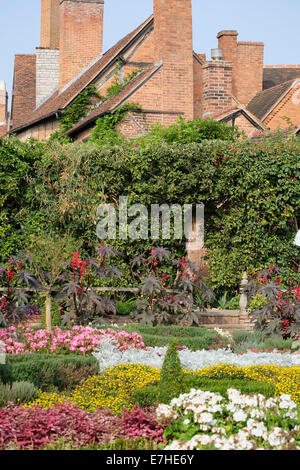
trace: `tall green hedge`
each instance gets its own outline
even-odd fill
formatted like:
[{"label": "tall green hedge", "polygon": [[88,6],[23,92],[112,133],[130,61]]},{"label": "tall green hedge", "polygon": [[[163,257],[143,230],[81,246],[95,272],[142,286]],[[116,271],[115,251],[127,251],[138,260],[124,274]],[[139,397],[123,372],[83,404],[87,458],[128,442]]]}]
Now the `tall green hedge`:
[{"label": "tall green hedge", "polygon": [[[27,247],[35,247],[38,239],[51,235],[69,237],[77,242],[84,254],[92,254],[98,242],[96,235],[96,210],[99,204],[106,202],[116,204],[120,195],[128,195],[128,203],[155,204],[186,204],[205,203],[205,217],[207,260],[213,286],[220,291],[225,290],[237,291],[243,272],[246,268],[249,274],[272,263],[280,265],[284,269],[287,279],[299,269],[299,249],[292,244],[300,218],[300,144],[298,139],[278,139],[256,142],[249,140],[206,140],[199,143],[161,143],[157,145],[150,141],[141,146],[124,145],[100,147],[91,143],[72,143],[64,145],[55,142],[48,144],[18,143],[14,140],[0,139],[0,186],[2,215],[5,219],[5,226],[1,226],[0,253],[2,260],[18,248],[26,251]],[[151,249],[152,242],[124,240],[113,243],[125,255],[119,265],[125,273],[123,285],[133,285],[127,262],[145,248]],[[177,257],[185,253],[185,241],[158,241],[154,245],[167,246]],[[10,173],[11,185],[5,178],[5,171]]]}]

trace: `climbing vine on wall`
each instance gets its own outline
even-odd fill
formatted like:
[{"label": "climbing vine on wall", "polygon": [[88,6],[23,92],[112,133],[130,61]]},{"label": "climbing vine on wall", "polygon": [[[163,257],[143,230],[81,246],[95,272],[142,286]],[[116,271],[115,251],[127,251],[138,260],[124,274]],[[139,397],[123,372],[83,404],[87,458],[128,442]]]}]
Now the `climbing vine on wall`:
[{"label": "climbing vine on wall", "polygon": [[[114,79],[111,85],[107,88],[105,96],[99,94],[95,85],[91,84],[86,87],[76,98],[71,105],[67,107],[61,115],[59,129],[51,135],[50,140],[61,139],[64,134],[76,124],[92,110],[94,109],[92,102],[92,98],[96,98],[101,104],[117,95],[138,73],[140,73],[141,69],[134,70],[134,71],[127,75],[121,81],[119,76],[120,62],[117,62]],[[133,109],[136,110],[140,110],[140,106],[136,104],[131,105],[125,105],[124,107],[120,108],[118,112],[107,116],[102,123],[99,123],[97,134],[101,136],[101,140],[104,135],[106,130],[110,139],[117,140],[122,136],[117,136],[116,131],[117,125],[125,118],[125,113]],[[68,141],[68,136],[63,138]],[[96,136],[97,142],[99,140]]]},{"label": "climbing vine on wall", "polygon": [[128,112],[142,112],[141,106],[137,103],[127,103],[116,111],[112,113],[103,115],[98,119],[94,128],[91,134],[89,141],[96,143],[100,146],[108,144],[116,144],[120,142],[124,142],[125,140],[122,135],[118,130],[118,126],[125,118]]},{"label": "climbing vine on wall", "polygon": [[51,135],[50,140],[53,140],[61,137],[66,131],[70,129],[93,108],[92,102],[92,98],[96,98],[101,100],[105,99],[97,92],[96,85],[90,84],[78,95],[71,105],[66,108],[61,117],[59,129]]}]

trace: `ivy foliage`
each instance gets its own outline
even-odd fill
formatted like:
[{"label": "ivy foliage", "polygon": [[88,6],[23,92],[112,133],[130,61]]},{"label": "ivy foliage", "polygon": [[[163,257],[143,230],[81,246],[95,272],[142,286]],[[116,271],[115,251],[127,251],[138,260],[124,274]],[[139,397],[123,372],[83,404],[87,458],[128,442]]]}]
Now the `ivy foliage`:
[{"label": "ivy foliage", "polygon": [[24,211],[26,207],[31,206],[31,181],[36,178],[36,173],[44,151],[44,145],[36,140],[31,139],[24,143],[20,142],[16,137],[9,138],[0,138],[0,252],[1,262],[7,259],[9,255],[14,254],[18,251],[23,244],[26,237],[23,230],[26,224],[27,231],[35,230],[36,222],[40,223],[42,214],[38,214],[35,209],[30,219],[27,219]]},{"label": "ivy foliage", "polygon": [[128,112],[142,112],[142,109],[138,103],[127,103],[122,106],[112,113],[106,114],[98,119],[89,139],[89,141],[96,144],[101,147],[121,144],[125,145],[126,140],[118,129],[119,124],[123,122]]},{"label": "ivy foliage", "polygon": [[[273,264],[281,267],[283,276],[297,276],[300,256],[299,248],[292,244],[300,219],[300,142],[296,139],[285,140],[277,136],[275,140],[269,139],[256,142],[245,140],[203,140],[197,143],[173,142],[148,142],[146,146],[121,142],[116,145],[100,146],[95,142],[62,144],[58,142],[40,144],[32,141],[23,144],[13,139],[0,139],[1,169],[0,174],[1,216],[5,223],[1,225],[0,254],[4,261],[19,249],[25,250],[34,233],[36,239],[45,233],[77,240],[83,255],[93,256],[99,241],[96,235],[96,210],[101,203],[112,203],[118,211],[119,196],[128,195],[128,205],[135,203],[143,204],[150,209],[150,204],[205,204],[205,244],[207,252],[207,262],[211,277],[211,282],[218,295],[225,291],[237,293],[243,271],[247,271],[249,275]],[[113,245],[123,253],[123,260],[119,266],[124,273],[122,285],[133,285],[129,264],[136,254],[151,249],[153,245],[168,248],[177,259],[185,254],[185,240],[158,240],[154,242],[150,240],[116,240]]]},{"label": "ivy foliage", "polygon": [[110,99],[115,96],[131,81],[140,73],[141,69],[137,69],[125,76],[123,80],[120,80],[119,70],[121,65],[119,62],[116,67],[115,72],[114,79],[111,85],[107,88],[106,93],[106,100]]},{"label": "ivy foliage", "polygon": [[73,127],[82,118],[93,108],[92,99],[96,98],[99,100],[103,100],[103,97],[98,93],[95,85],[91,84],[86,87],[64,111],[61,116],[60,121],[59,129],[51,135],[50,140],[51,141],[62,137],[64,133]]},{"label": "ivy foliage", "polygon": [[199,116],[191,121],[185,121],[180,115],[177,122],[167,128],[160,123],[157,123],[152,126],[150,132],[134,140],[134,143],[136,143],[142,148],[155,144],[159,145],[164,143],[170,145],[177,143],[182,144],[200,143],[204,140],[211,140],[234,141],[240,136],[240,134],[237,128],[230,126],[225,123],[221,123],[210,118],[202,120]]},{"label": "ivy foliage", "polygon": [[[70,141],[68,137],[63,135],[91,111],[94,109],[96,102],[102,104],[117,95],[141,70],[139,69],[135,70],[129,74],[121,81],[119,77],[119,72],[120,64],[118,61],[116,68],[113,82],[107,89],[104,97],[98,93],[97,88],[94,84],[88,85],[63,112],[60,119],[59,129],[50,136],[50,141],[58,139],[66,143]],[[97,141],[102,145],[106,143],[114,145],[123,140],[122,136],[116,130],[117,126],[124,118],[126,113],[131,110],[141,110],[140,106],[136,104],[126,104],[119,109],[116,113],[106,115],[98,120],[92,141]]]}]

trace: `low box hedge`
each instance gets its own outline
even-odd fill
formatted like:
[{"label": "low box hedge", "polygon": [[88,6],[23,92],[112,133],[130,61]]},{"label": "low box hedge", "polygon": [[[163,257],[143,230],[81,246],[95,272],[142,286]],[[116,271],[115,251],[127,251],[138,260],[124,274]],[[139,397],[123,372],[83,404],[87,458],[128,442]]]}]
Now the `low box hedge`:
[{"label": "low box hedge", "polygon": [[72,389],[91,375],[96,375],[99,371],[98,361],[92,356],[66,355],[40,354],[22,354],[18,355],[6,355],[6,364],[0,368],[0,378],[3,383],[9,383],[26,381],[30,382],[43,391],[48,391],[52,389],[58,389],[59,391]]}]

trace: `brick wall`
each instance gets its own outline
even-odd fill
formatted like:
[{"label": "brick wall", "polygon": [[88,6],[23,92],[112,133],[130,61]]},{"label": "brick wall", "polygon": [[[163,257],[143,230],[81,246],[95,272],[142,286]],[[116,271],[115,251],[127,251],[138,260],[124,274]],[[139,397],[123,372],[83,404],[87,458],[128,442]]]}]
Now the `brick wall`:
[{"label": "brick wall", "polygon": [[193,66],[194,70],[194,117],[198,117],[198,116],[202,117],[203,111],[203,70],[202,65],[195,57],[193,62],[194,62]]},{"label": "brick wall", "polygon": [[38,106],[43,100],[51,95],[59,86],[59,68],[60,64],[59,55],[59,49],[51,49],[37,48],[36,51],[36,106]]},{"label": "brick wall", "polygon": [[97,58],[101,54],[103,45],[103,20],[104,0],[60,0],[61,3],[60,8],[60,91],[73,79]]},{"label": "brick wall", "polygon": [[193,74],[193,48],[192,25],[192,15],[191,0],[154,0],[154,48],[155,54],[154,58],[155,64],[163,60],[162,83],[162,111],[183,112],[186,119],[193,119],[194,115]]},{"label": "brick wall", "polygon": [[241,115],[236,118],[235,123],[239,130],[245,132],[246,135],[250,138],[257,132],[257,128],[251,124],[251,123],[245,116]]},{"label": "brick wall", "polygon": [[294,86],[284,98],[280,102],[267,117],[264,122],[265,125],[273,131],[277,130],[279,128],[285,129],[289,126],[287,122],[282,118],[288,117],[295,126],[300,124],[300,80],[297,80]]},{"label": "brick wall", "polygon": [[220,114],[232,108],[232,67],[231,62],[221,61],[211,61],[203,65],[203,118],[207,118],[216,114]]},{"label": "brick wall", "polygon": [[154,62],[155,53],[154,46],[154,36],[153,31],[152,31],[147,34],[146,38],[143,38],[141,43],[133,52],[130,56],[130,61],[133,62],[150,62],[150,63]]},{"label": "brick wall", "polygon": [[8,130],[8,125],[6,124],[4,125],[0,125],[0,137],[1,137],[5,136]]},{"label": "brick wall", "polygon": [[143,135],[150,130],[151,126],[159,122],[169,123],[165,125],[170,125],[174,123],[178,119],[178,115],[175,113],[163,113],[152,111],[146,111],[142,113],[129,113],[124,120],[118,127],[119,130],[127,140]]},{"label": "brick wall", "polygon": [[264,50],[264,43],[258,42],[238,42],[237,55],[237,89],[236,96],[242,104],[247,105],[251,100],[255,96],[263,90],[263,72]]}]

